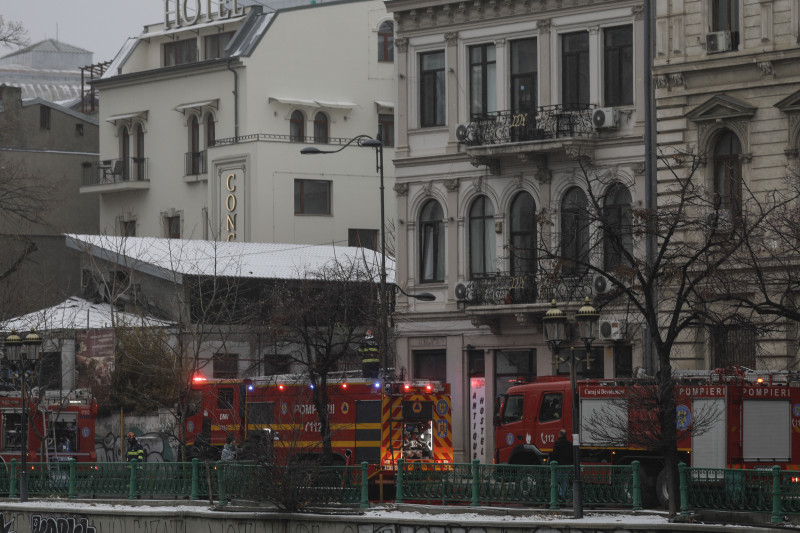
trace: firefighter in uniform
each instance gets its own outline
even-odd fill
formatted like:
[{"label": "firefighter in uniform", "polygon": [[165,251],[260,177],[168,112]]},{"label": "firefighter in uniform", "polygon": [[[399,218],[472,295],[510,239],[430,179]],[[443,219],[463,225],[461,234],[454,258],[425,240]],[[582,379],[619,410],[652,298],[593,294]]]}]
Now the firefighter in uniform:
[{"label": "firefighter in uniform", "polygon": [[143,448],[141,444],[133,433],[129,432],[127,435],[128,444],[127,455],[127,462],[142,462],[144,457],[144,452]]},{"label": "firefighter in uniform", "polygon": [[365,338],[358,349],[361,358],[362,366],[362,377],[370,379],[379,377],[380,364],[379,359],[379,351],[378,344],[374,337],[371,329],[366,331]]}]

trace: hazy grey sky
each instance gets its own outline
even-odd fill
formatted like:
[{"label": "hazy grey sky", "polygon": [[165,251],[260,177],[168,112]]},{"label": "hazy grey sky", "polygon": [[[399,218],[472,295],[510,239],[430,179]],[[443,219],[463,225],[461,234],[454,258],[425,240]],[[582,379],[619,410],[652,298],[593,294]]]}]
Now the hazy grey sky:
[{"label": "hazy grey sky", "polygon": [[[22,23],[28,31],[31,44],[47,39],[55,38],[64,43],[80,47],[94,52],[93,60],[95,63],[112,59],[128,37],[139,35],[144,25],[163,21],[163,0],[0,0],[0,13],[6,19]],[[0,47],[0,57],[16,49]]]}]

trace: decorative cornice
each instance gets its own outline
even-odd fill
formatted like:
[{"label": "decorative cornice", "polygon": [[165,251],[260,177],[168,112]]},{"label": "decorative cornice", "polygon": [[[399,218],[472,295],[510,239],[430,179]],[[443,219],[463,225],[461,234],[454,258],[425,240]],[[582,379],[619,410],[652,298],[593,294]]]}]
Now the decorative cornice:
[{"label": "decorative cornice", "polygon": [[407,196],[409,188],[408,184],[404,183],[396,183],[393,188],[394,191],[397,196]]},{"label": "decorative cornice", "polygon": [[545,34],[549,33],[551,28],[552,19],[544,19],[537,21],[537,28],[541,34]]},{"label": "decorative cornice", "polygon": [[775,74],[774,65],[772,61],[763,61],[757,63],[758,67],[760,68],[762,77],[767,78],[775,78]]},{"label": "decorative cornice", "polygon": [[448,46],[454,46],[457,44],[458,38],[458,32],[447,32],[443,35],[446,41]]},{"label": "decorative cornice", "polygon": [[631,7],[631,12],[634,18],[634,20],[642,20],[644,17],[644,6],[640,4]]},{"label": "decorative cornice", "polygon": [[397,52],[403,53],[407,53],[408,42],[408,38],[404,37],[399,37],[394,40],[394,47]]}]

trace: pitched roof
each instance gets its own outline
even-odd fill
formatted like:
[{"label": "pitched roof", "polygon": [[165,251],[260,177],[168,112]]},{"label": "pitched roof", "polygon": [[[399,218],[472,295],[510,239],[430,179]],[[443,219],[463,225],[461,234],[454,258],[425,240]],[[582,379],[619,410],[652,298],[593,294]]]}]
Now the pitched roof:
[{"label": "pitched roof", "polygon": [[[322,269],[341,265],[356,268],[356,279],[362,279],[366,276],[377,282],[380,276],[380,253],[365,248],[324,245],[236,242],[226,242],[145,237],[129,237],[70,234],[66,236],[66,245],[79,251],[90,253],[96,257],[150,274],[165,279],[181,282],[183,275],[198,276],[215,276],[266,279],[313,279]],[[393,283],[395,276],[395,261],[387,256],[386,260],[387,282]]]},{"label": "pitched roof", "polygon": [[116,311],[110,304],[104,303],[95,304],[86,300],[76,297],[72,297],[55,306],[10,319],[2,323],[2,331],[16,330],[22,332],[32,329],[43,331],[82,329],[99,329],[122,325],[135,326],[169,326],[174,324],[151,317],[145,317],[123,312]]},{"label": "pitched roof", "polygon": [[76,46],[71,45],[52,39],[46,39],[3,56],[1,58],[7,58],[31,52],[42,52],[65,53],[86,54],[92,52]]}]

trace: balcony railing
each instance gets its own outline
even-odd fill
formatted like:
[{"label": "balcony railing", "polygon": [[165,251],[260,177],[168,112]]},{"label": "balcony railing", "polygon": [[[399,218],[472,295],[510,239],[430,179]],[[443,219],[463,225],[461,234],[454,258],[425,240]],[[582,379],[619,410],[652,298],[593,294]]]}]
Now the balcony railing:
[{"label": "balcony railing", "polygon": [[82,186],[100,185],[134,181],[147,181],[148,177],[147,168],[148,158],[134,157],[130,158],[111,160],[105,160],[98,162],[83,162]]},{"label": "balcony railing", "polygon": [[214,146],[220,146],[236,144],[248,142],[276,142],[293,143],[306,145],[317,144],[337,145],[341,146],[346,144],[352,140],[352,138],[343,138],[329,137],[326,143],[320,143],[316,141],[315,137],[309,136],[297,138],[288,134],[284,135],[276,134],[254,133],[256,134],[241,135],[237,137],[218,139],[215,140]]},{"label": "balcony railing", "polygon": [[468,305],[491,305],[547,303],[554,299],[564,302],[573,301],[581,301],[587,296],[592,296],[592,278],[590,274],[571,276],[560,276],[556,279],[552,279],[548,276],[533,274],[492,273],[473,277],[467,284],[464,301]]},{"label": "balcony railing", "polygon": [[539,107],[533,112],[513,110],[499,111],[473,117],[472,121],[457,131],[458,140],[468,146],[477,146],[521,142],[550,140],[562,138],[589,137],[596,133],[592,125],[592,116],[593,106],[567,107],[559,105]]},{"label": "balcony railing", "polygon": [[185,153],[185,176],[193,176],[207,173],[207,151],[204,150],[199,152],[189,152]]}]

